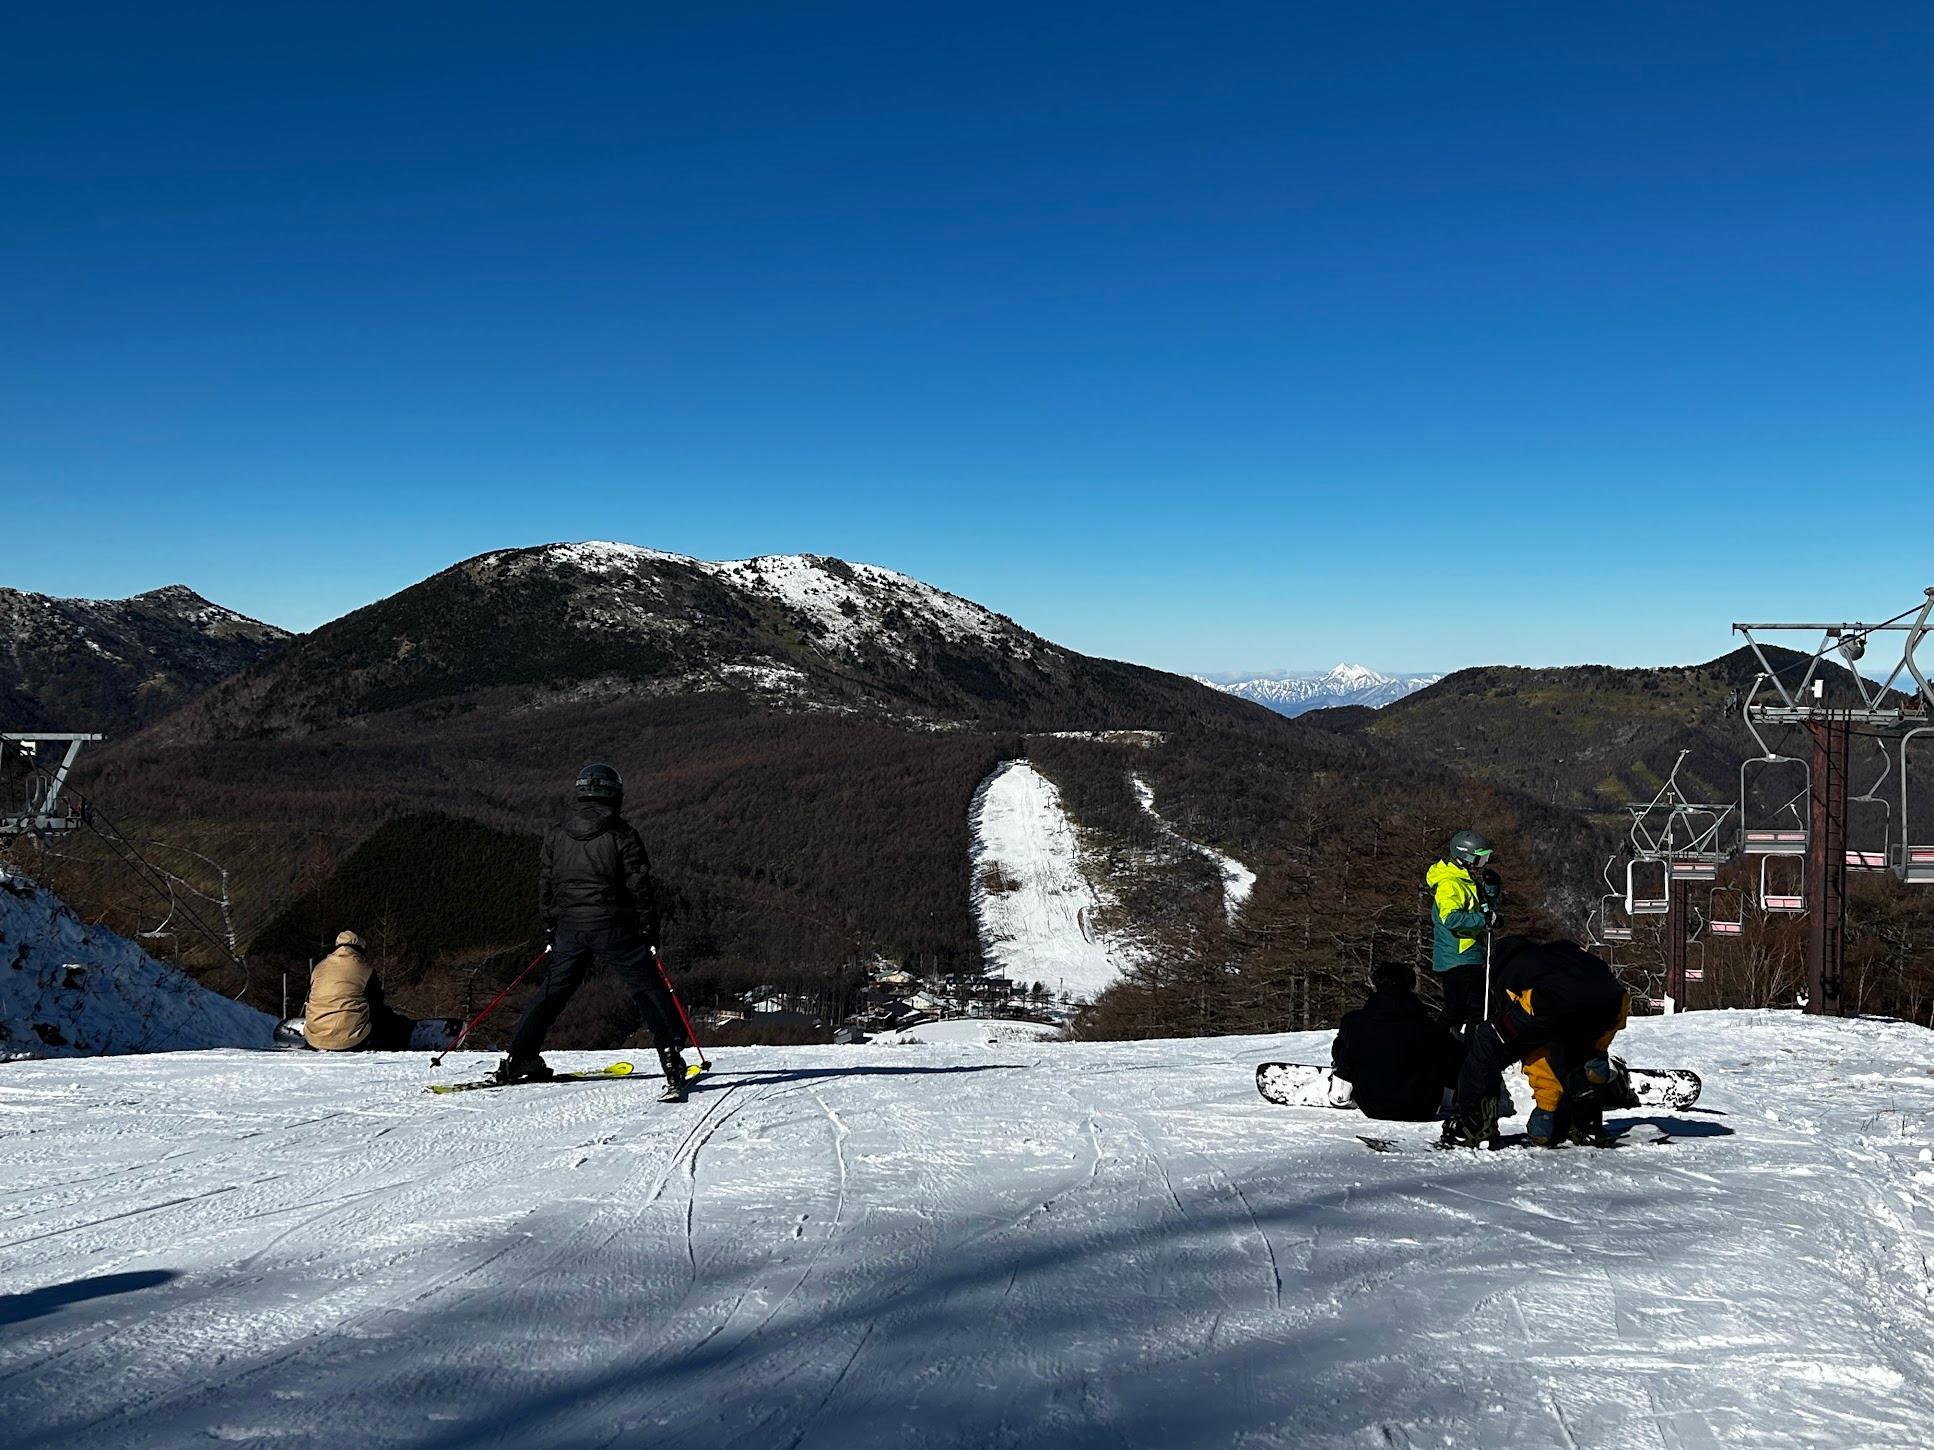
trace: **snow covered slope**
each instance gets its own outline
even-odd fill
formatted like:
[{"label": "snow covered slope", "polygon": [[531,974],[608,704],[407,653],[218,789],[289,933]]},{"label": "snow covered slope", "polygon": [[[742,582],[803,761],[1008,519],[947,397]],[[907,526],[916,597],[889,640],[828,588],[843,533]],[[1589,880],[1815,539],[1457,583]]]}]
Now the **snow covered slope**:
[{"label": "snow covered slope", "polygon": [[0,1055],[87,1055],[165,1051],[226,1046],[268,1048],[275,1019],[207,990],[108,929],[80,922],[53,894],[21,878],[0,874]]},{"label": "snow covered slope", "polygon": [[1934,1324],[1925,1256],[1934,1222],[1934,1035],[1903,1025],[1710,1012],[1634,1026],[1633,1058],[1706,1073],[1701,1107],[1663,1120],[1681,1138],[1612,1152],[1368,1153],[1353,1113],[1272,1108],[1254,1095],[1255,1060],[1321,1054],[1321,1035],[1167,1043],[723,1050],[688,1106],[657,1106],[642,1080],[429,1098],[423,1060],[218,1052],[0,1067],[0,1412],[15,1447],[165,1447],[224,1442],[306,1447],[654,1446],[654,1450],[1275,1446],[1903,1447],[1923,1444],[1934,1407]]},{"label": "snow covered slope", "polygon": [[1380,708],[1443,679],[1441,674],[1385,675],[1364,666],[1342,663],[1323,675],[1304,676],[1283,674],[1244,678],[1197,676],[1203,683],[1292,717],[1314,710],[1355,705]]},{"label": "snow covered slope", "polygon": [[1112,983],[1134,959],[1133,945],[1109,940],[1097,931],[1093,920],[1105,901],[1083,872],[1076,830],[1063,809],[1057,788],[1025,761],[1013,760],[996,769],[978,791],[972,809],[972,895],[984,957],[992,971],[1022,983],[1042,982],[1053,992],[1088,1000]]},{"label": "snow covered slope", "polygon": [[1237,915],[1252,893],[1257,878],[1254,871],[1235,858],[1207,845],[1188,840],[1179,834],[1157,809],[1152,787],[1140,776],[1130,776],[1131,785],[1143,810],[1156,819],[1165,834],[1188,849],[1207,857],[1218,869],[1222,882],[1225,914],[1232,919]]}]

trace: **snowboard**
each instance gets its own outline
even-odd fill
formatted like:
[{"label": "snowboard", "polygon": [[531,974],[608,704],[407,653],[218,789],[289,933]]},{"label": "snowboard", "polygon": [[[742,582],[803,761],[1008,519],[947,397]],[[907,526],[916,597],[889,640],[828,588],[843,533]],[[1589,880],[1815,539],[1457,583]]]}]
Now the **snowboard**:
[{"label": "snowboard", "polygon": [[600,1069],[576,1072],[557,1073],[548,1078],[508,1084],[500,1083],[487,1079],[465,1082],[429,1084],[427,1091],[439,1095],[470,1091],[541,1086],[556,1083],[598,1081],[627,1077],[634,1071],[630,1062],[617,1062]]},{"label": "snowboard", "polygon": [[[1354,1108],[1350,1083],[1337,1077],[1330,1068],[1303,1064],[1268,1062],[1258,1066],[1256,1073],[1258,1091],[1265,1100],[1284,1106]],[[1686,1069],[1647,1069],[1626,1067],[1626,1073],[1632,1092],[1632,1102],[1605,1104],[1613,1108],[1686,1108],[1697,1102],[1703,1086],[1699,1075]]]},{"label": "snowboard", "polygon": [[[453,1043],[463,1027],[463,1019],[447,1018],[417,1019],[413,1028],[408,1051],[440,1051]],[[272,1032],[272,1043],[276,1049],[313,1051],[303,1034],[305,1019],[301,1016],[280,1021]]]}]

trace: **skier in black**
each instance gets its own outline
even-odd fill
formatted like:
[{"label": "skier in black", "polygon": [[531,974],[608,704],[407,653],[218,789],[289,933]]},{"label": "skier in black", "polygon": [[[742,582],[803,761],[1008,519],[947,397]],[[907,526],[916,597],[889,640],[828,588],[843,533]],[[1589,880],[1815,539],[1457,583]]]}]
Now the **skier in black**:
[{"label": "skier in black", "polygon": [[1456,1037],[1433,1018],[1415,991],[1415,973],[1407,964],[1385,963],[1373,970],[1373,989],[1363,1007],[1343,1015],[1332,1052],[1334,1074],[1352,1085],[1354,1103],[1368,1118],[1427,1122],[1439,1116],[1445,1091],[1456,1084],[1464,1049]]},{"label": "skier in black", "polygon": [[539,904],[552,956],[537,996],[526,1011],[492,1080],[503,1083],[543,1080],[551,1075],[540,1054],[544,1039],[595,962],[616,972],[629,988],[653,1039],[667,1083],[661,1101],[686,1101],[686,1067],[679,1050],[684,1041],[677,1012],[653,959],[658,927],[655,894],[646,852],[638,832],[621,817],[623,786],[619,773],[607,764],[589,764],[580,771],[575,782],[576,804],[545,835],[540,857]]},{"label": "skier in black", "polygon": [[1527,1137],[1536,1144],[1603,1143],[1603,1108],[1635,1103],[1620,1064],[1608,1055],[1612,1040],[1626,1022],[1631,998],[1608,964],[1570,941],[1538,943],[1508,935],[1495,942],[1492,963],[1498,1006],[1471,1036],[1450,1118],[1441,1137],[1445,1146],[1476,1146],[1496,1142],[1502,1069],[1510,1062],[1522,1062],[1537,1103],[1527,1122]]}]

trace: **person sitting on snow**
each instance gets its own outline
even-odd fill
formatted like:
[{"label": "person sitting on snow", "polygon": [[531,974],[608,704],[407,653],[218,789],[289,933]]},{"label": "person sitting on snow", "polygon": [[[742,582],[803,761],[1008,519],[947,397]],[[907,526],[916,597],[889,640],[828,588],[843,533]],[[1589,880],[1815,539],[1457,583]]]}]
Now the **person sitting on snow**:
[{"label": "person sitting on snow", "polygon": [[1494,849],[1490,840],[1474,830],[1460,830],[1451,837],[1442,857],[1427,870],[1426,885],[1430,895],[1433,930],[1432,968],[1444,993],[1444,1024],[1463,1035],[1489,1015],[1491,1004],[1485,1000],[1485,937],[1498,922],[1502,892],[1501,878],[1489,865]]},{"label": "person sitting on snow", "polygon": [[373,961],[367,956],[363,940],[356,932],[344,930],[336,938],[335,949],[313,967],[304,1017],[303,1036],[311,1047],[323,1051],[378,1050],[406,1050],[409,1046],[415,1022],[387,1007]]},{"label": "person sitting on snow", "polygon": [[1371,1119],[1429,1122],[1439,1116],[1445,1092],[1456,1084],[1463,1052],[1461,1042],[1432,1017],[1415,992],[1415,973],[1409,964],[1385,963],[1373,969],[1373,990],[1362,1007],[1343,1015],[1331,1054],[1335,1076],[1351,1084],[1356,1107]]},{"label": "person sitting on snow", "polygon": [[1499,1007],[1471,1036],[1450,1117],[1441,1137],[1447,1146],[1476,1146],[1496,1143],[1502,1068],[1521,1061],[1537,1103],[1527,1122],[1527,1138],[1541,1146],[1603,1142],[1603,1108],[1630,1105],[1629,1086],[1621,1092],[1622,1067],[1608,1055],[1611,1042],[1627,1020],[1631,998],[1608,964],[1570,941],[1536,943],[1513,935],[1496,940],[1491,963]]}]

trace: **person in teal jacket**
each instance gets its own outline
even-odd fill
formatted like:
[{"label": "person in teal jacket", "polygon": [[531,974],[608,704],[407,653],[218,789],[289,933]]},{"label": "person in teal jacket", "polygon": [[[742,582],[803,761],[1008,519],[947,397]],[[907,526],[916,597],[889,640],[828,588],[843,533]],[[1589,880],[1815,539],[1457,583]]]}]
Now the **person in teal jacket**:
[{"label": "person in teal jacket", "polygon": [[1426,879],[1431,898],[1433,930],[1432,966],[1444,993],[1446,1025],[1462,1034],[1489,1016],[1485,995],[1485,938],[1500,916],[1501,880],[1489,864],[1494,848],[1488,838],[1467,828],[1452,836],[1441,859],[1430,866]]}]

